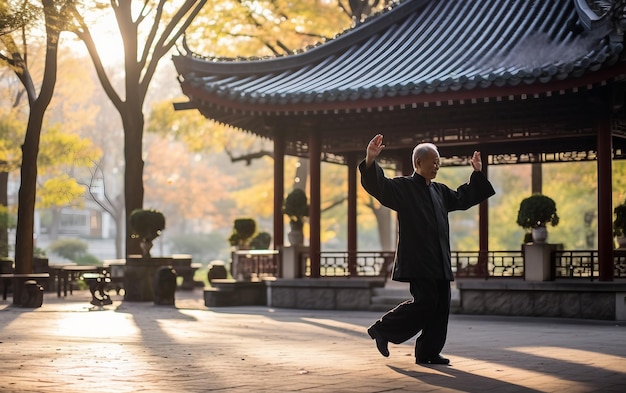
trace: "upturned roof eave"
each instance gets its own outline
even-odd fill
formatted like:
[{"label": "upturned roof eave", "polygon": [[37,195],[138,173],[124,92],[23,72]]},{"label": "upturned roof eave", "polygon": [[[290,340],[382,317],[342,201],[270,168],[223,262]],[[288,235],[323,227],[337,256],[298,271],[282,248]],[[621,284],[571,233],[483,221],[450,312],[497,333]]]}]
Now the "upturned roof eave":
[{"label": "upturned roof eave", "polygon": [[182,82],[183,93],[193,98],[193,102],[201,101],[213,106],[228,110],[271,114],[288,113],[307,113],[338,110],[347,111],[417,105],[422,106],[439,103],[455,103],[476,100],[487,100],[502,97],[506,98],[523,99],[527,97],[556,94],[561,94],[581,89],[591,89],[605,84],[610,81],[626,77],[626,63],[620,62],[613,66],[575,78],[569,78],[562,80],[552,80],[546,83],[519,84],[515,86],[508,86],[467,89],[400,96],[401,95],[383,97],[340,101],[305,102],[277,104],[252,103],[230,99],[217,95],[210,94],[200,86],[195,88],[191,83]]},{"label": "upturned roof eave", "polygon": [[172,59],[179,74],[183,72],[193,72],[200,75],[208,74],[213,75],[237,75],[260,74],[278,72],[302,67],[317,62],[367,39],[372,35],[405,18],[413,11],[427,4],[429,0],[412,0],[403,2],[394,7],[393,12],[385,12],[375,17],[342,33],[334,38],[302,52],[283,56],[258,59],[243,58],[240,60],[196,57],[190,54],[184,55],[174,55]]}]

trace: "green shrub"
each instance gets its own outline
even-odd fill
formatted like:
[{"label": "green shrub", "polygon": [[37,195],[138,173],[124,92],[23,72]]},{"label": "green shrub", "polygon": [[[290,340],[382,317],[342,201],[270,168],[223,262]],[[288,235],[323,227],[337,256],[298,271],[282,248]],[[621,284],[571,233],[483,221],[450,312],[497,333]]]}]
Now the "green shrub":
[{"label": "green shrub", "polygon": [[229,249],[225,242],[225,235],[216,232],[205,234],[192,233],[190,234],[178,234],[169,236],[168,241],[172,253],[177,254],[188,254],[192,255],[194,262],[206,262],[217,259],[223,259],[228,258],[229,253]]},{"label": "green shrub", "polygon": [[151,209],[136,209],[131,212],[129,222],[130,228],[134,236],[138,237],[147,242],[150,242],[160,235],[165,226],[165,216],[159,211]]},{"label": "green shrub", "polygon": [[256,221],[251,218],[240,218],[234,220],[233,230],[229,238],[229,243],[233,246],[244,246],[248,245],[250,238],[255,234],[256,230]]},{"label": "green shrub", "polygon": [[282,212],[289,217],[290,225],[295,229],[302,229],[304,217],[308,217],[309,213],[309,206],[306,194],[302,189],[296,188],[290,192],[285,200],[284,200]]},{"label": "green shrub", "polygon": [[271,243],[271,235],[267,232],[264,231],[259,233],[250,241],[250,247],[251,249],[262,250],[269,249],[269,247]]},{"label": "green shrub", "polygon": [[94,255],[88,253],[80,256],[73,260],[77,265],[101,266],[103,263],[99,258]]},{"label": "green shrub", "polygon": [[613,223],[614,235],[617,237],[626,235],[626,201],[619,205],[614,208],[615,219]]},{"label": "green shrub", "polygon": [[548,223],[555,227],[559,222],[556,205],[553,199],[541,194],[535,194],[521,201],[516,223],[525,229],[528,229],[547,226]]},{"label": "green shrub", "polygon": [[87,253],[88,245],[87,243],[79,239],[75,238],[66,238],[64,239],[60,239],[54,242],[49,246],[49,250],[55,254],[67,259],[74,261]]}]

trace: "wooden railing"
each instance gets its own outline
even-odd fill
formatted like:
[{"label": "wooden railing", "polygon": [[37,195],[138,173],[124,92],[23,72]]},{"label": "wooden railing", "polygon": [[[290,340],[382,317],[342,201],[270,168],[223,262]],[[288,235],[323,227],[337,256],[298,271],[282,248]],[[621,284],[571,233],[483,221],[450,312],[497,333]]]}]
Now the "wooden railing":
[{"label": "wooden railing", "polygon": [[278,250],[239,250],[234,252],[232,256],[231,275],[238,280],[242,280],[259,279],[265,277],[281,277],[281,271],[280,255]]},{"label": "wooden railing", "polygon": [[[507,251],[453,251],[451,255],[453,272],[457,278],[480,278],[485,279],[508,278],[524,279],[524,256],[522,250],[509,250]],[[334,251],[320,253],[320,277],[350,277],[349,260],[354,260],[356,264],[356,277],[390,277],[394,256],[393,251],[360,251],[351,256],[349,252]],[[246,279],[268,277],[281,277],[281,257],[278,250],[246,250],[233,252],[232,276],[237,279]],[[557,250],[552,253],[553,278],[566,278],[594,280],[598,278],[599,266],[597,250]],[[614,278],[626,278],[626,250],[614,250]],[[311,275],[309,254],[305,251],[299,255],[299,274],[306,277]]]},{"label": "wooden railing", "polygon": [[[553,252],[552,261],[554,268],[555,278],[579,278],[593,280],[598,279],[599,275],[599,262],[597,250],[586,250],[574,251],[561,250]],[[626,278],[626,250],[619,249],[613,251],[614,258],[614,278]]]},{"label": "wooden railing", "polygon": [[[390,276],[395,253],[391,251],[358,251],[353,257],[356,263],[356,273],[357,277],[381,277],[385,278]],[[349,269],[350,252],[338,251],[320,252],[320,276],[325,277],[347,277],[351,276]],[[301,271],[307,276],[311,276],[309,253],[301,253],[300,260]]]},{"label": "wooden railing", "polygon": [[508,278],[524,278],[524,262],[523,251],[514,251],[489,251],[485,252],[475,251],[455,251],[451,252],[452,264],[456,278],[485,278],[483,279],[507,277]]}]

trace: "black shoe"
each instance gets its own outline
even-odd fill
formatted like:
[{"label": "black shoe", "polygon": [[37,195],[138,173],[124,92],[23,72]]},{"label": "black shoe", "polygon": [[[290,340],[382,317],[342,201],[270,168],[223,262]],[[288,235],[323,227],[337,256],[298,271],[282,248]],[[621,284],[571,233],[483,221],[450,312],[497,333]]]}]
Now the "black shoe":
[{"label": "black shoe", "polygon": [[416,360],[416,364],[432,364],[445,365],[449,365],[450,361],[449,359],[445,358],[440,355],[435,355],[437,356],[426,358],[417,358]]},{"label": "black shoe", "polygon": [[376,330],[373,325],[372,327],[368,328],[368,333],[371,338],[376,340],[376,345],[378,350],[381,354],[382,356],[387,357],[389,356],[388,343],[388,341],[381,337]]}]

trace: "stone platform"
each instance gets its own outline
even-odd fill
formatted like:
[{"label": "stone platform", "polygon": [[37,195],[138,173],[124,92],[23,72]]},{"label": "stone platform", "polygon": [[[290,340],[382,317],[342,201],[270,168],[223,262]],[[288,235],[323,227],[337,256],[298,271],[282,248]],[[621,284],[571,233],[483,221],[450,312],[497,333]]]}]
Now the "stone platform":
[{"label": "stone platform", "polygon": [[205,306],[211,307],[257,305],[264,305],[279,308],[334,310],[369,310],[373,293],[373,289],[382,287],[386,284],[383,278],[349,278],[329,278],[277,279],[273,278],[253,281],[240,281],[225,279],[218,279],[211,282],[212,287],[204,290]]},{"label": "stone platform", "polygon": [[626,320],[626,281],[616,282],[564,281],[553,281],[535,282],[505,279],[484,280],[460,279],[455,282],[460,292],[461,303],[459,312],[465,314],[474,314],[573,318],[603,320]]}]

